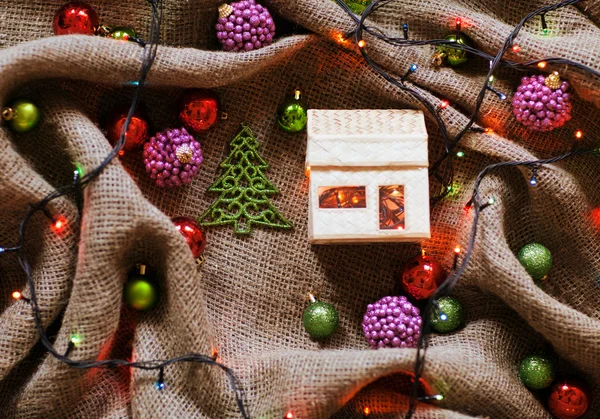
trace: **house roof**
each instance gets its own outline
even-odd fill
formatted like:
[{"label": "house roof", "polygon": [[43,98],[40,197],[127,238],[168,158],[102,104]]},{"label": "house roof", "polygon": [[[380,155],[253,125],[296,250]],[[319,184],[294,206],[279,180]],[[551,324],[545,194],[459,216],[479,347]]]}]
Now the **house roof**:
[{"label": "house roof", "polygon": [[391,110],[309,110],[307,130],[308,135],[306,163],[312,167],[321,166],[383,166],[428,167],[427,144],[427,133],[423,113],[416,110]]}]

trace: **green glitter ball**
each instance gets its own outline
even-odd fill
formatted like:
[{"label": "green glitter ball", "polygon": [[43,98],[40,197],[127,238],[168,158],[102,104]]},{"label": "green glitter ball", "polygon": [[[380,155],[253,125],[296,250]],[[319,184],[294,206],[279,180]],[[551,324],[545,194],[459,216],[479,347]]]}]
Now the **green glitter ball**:
[{"label": "green glitter ball", "polygon": [[544,246],[538,243],[534,243],[524,246],[519,252],[517,257],[519,261],[534,280],[545,280],[552,266],[552,256],[549,250]]},{"label": "green glitter ball", "polygon": [[308,306],[303,315],[303,322],[305,329],[313,339],[319,340],[327,338],[335,332],[338,326],[339,322],[338,312],[334,306],[328,303],[315,300]]},{"label": "green glitter ball", "polygon": [[371,4],[373,0],[344,0],[344,3],[349,7],[352,12],[358,15],[360,15],[363,13],[367,6]]},{"label": "green glitter ball", "polygon": [[521,361],[519,370],[520,378],[524,385],[529,388],[535,390],[543,389],[551,385],[555,376],[555,371],[554,362],[547,354],[537,354],[526,357]]},{"label": "green glitter ball", "polygon": [[431,325],[434,330],[440,333],[446,333],[451,332],[458,328],[462,324],[464,317],[462,306],[454,297],[442,297],[437,300],[439,307],[439,311],[434,309],[432,310],[430,318]]}]

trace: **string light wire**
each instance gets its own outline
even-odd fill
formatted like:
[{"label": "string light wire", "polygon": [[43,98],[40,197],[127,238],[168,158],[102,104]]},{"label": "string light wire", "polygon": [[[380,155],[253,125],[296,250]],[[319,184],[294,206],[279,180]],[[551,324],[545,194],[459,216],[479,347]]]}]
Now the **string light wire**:
[{"label": "string light wire", "polygon": [[35,214],[41,211],[55,223],[58,228],[64,228],[64,221],[55,217],[48,211],[47,206],[50,202],[60,197],[74,193],[79,209],[81,205],[79,201],[82,188],[97,178],[119,153],[124,147],[126,139],[125,135],[139,103],[141,91],[146,83],[147,76],[156,58],[160,35],[160,27],[162,19],[162,0],[147,0],[151,8],[152,16],[150,26],[148,42],[136,42],[143,48],[142,63],[138,79],[136,83],[131,105],[119,139],[111,151],[100,164],[88,173],[82,176],[79,170],[75,171],[72,184],[60,187],[35,204],[30,204],[20,225],[18,245],[13,247],[2,247],[0,253],[11,252],[17,253],[18,261],[25,275],[30,295],[28,299],[19,292],[13,293],[13,297],[20,299],[29,304],[32,308],[35,327],[39,335],[40,341],[44,347],[52,356],[70,367],[78,369],[128,367],[144,370],[160,370],[159,381],[164,375],[164,368],[179,362],[188,362],[199,363],[218,367],[228,376],[230,386],[234,394],[239,411],[244,419],[249,418],[244,405],[244,394],[232,369],[218,362],[211,356],[193,353],[164,360],[153,360],[133,362],[121,359],[75,361],[69,357],[77,345],[71,338],[66,353],[62,354],[55,349],[44,329],[39,306],[29,258],[25,249],[26,232],[28,223]]},{"label": "string light wire", "polygon": [[[355,21],[356,27],[353,33],[357,43],[363,40],[363,31],[374,37],[391,45],[406,47],[434,45],[465,51],[490,61],[489,70],[468,121],[452,140],[449,135],[445,123],[434,105],[417,90],[406,83],[407,77],[398,78],[390,74],[371,59],[366,48],[358,49],[368,65],[387,81],[415,98],[427,110],[439,129],[444,141],[444,150],[442,155],[430,168],[430,174],[442,184],[441,193],[432,199],[432,207],[438,202],[452,189],[447,187],[453,183],[453,174],[452,161],[454,157],[462,157],[452,152],[467,132],[471,131],[488,133],[487,129],[474,126],[484,100],[486,92],[490,90],[489,82],[495,71],[500,65],[522,71],[528,71],[534,66],[545,67],[549,64],[570,66],[590,75],[600,78],[600,72],[581,63],[564,58],[552,57],[518,63],[502,58],[509,49],[515,51],[514,40],[526,23],[537,16],[545,16],[548,12],[579,3],[584,0],[566,0],[537,9],[524,17],[508,36],[500,50],[494,56],[459,42],[445,40],[409,40],[405,35],[401,38],[387,36],[381,29],[365,25],[365,21],[373,12],[394,0],[374,0],[364,11],[360,17],[356,16],[342,0],[336,0],[337,4]],[[474,209],[472,226],[467,248],[461,263],[456,269],[459,254],[455,254],[455,271],[436,291],[428,300],[423,313],[423,332],[419,337],[414,368],[414,380],[410,397],[409,408],[405,418],[411,419],[417,407],[420,378],[423,373],[426,352],[428,345],[427,336],[431,333],[430,315],[437,306],[437,299],[450,294],[463,274],[471,258],[475,242],[480,212],[495,201],[490,200],[480,205],[479,189],[482,182],[489,173],[501,169],[520,166],[532,168],[534,175],[540,165],[552,164],[565,159],[594,153],[599,155],[600,149],[577,149],[552,158],[527,161],[511,161],[492,164],[483,169],[476,179],[471,199],[465,208]],[[449,179],[443,178],[442,170],[449,173]],[[493,92],[503,100],[499,92]]]}]

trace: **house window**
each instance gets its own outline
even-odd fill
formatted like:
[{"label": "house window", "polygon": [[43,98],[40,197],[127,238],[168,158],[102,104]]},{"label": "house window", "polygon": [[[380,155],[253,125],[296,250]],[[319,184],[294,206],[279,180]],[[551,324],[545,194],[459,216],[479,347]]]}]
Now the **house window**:
[{"label": "house window", "polygon": [[366,193],[365,186],[327,186],[327,187],[318,187],[319,201],[319,208],[366,208]]},{"label": "house window", "polygon": [[404,186],[402,185],[379,186],[379,228],[382,230],[404,230],[405,226],[404,197]]}]

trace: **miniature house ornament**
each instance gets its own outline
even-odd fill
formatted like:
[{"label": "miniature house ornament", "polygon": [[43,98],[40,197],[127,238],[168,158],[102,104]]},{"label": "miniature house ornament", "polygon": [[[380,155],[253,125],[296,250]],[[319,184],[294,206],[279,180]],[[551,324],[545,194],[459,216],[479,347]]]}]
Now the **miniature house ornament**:
[{"label": "miniature house ornament", "polygon": [[308,224],[309,242],[314,243],[407,242],[416,242],[430,238],[427,135],[423,113],[415,110],[308,110],[306,167],[310,174]]}]

